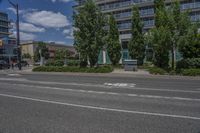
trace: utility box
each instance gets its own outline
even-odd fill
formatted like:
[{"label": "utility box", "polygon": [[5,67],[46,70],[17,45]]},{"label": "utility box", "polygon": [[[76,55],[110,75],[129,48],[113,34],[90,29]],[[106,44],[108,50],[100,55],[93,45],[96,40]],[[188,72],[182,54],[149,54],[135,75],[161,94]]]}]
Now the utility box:
[{"label": "utility box", "polygon": [[124,60],[123,62],[124,66],[124,70],[127,71],[137,71],[137,60]]}]

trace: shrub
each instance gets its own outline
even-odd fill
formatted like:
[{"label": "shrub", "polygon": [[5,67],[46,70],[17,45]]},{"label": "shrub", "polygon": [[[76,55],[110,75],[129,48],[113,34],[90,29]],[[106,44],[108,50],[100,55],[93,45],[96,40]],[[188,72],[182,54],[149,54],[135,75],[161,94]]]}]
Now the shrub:
[{"label": "shrub", "polygon": [[138,66],[139,69],[148,69],[153,67],[153,63],[151,62],[143,62],[145,63],[141,66]]},{"label": "shrub", "polygon": [[176,75],[178,73],[174,70],[170,70],[169,73],[169,75]]},{"label": "shrub", "polygon": [[[119,64],[115,65],[114,64],[113,67],[119,69],[123,69],[123,65]],[[108,65],[106,66],[111,66],[113,65]]]},{"label": "shrub", "polygon": [[87,67],[88,63],[86,60],[80,62],[80,67]]},{"label": "shrub", "polygon": [[80,63],[79,60],[68,60],[67,63],[68,66],[79,66]]},{"label": "shrub", "polygon": [[149,68],[150,75],[151,74],[158,74],[163,75],[167,73],[164,69],[155,67],[151,67],[153,68]]},{"label": "shrub", "polygon": [[181,72],[182,75],[187,76],[200,76],[200,69],[183,69]]},{"label": "shrub", "polygon": [[200,58],[192,58],[190,59],[184,59],[180,61],[177,62],[177,69],[187,69],[196,68],[200,68]]},{"label": "shrub", "polygon": [[91,73],[109,73],[113,71],[113,68],[109,66],[98,67],[94,68],[88,68],[72,67],[69,66],[67,67],[51,66],[39,66],[41,67],[37,67],[32,70],[35,72],[76,72]]},{"label": "shrub", "polygon": [[63,66],[64,64],[65,63],[61,60],[49,60],[46,64],[46,66]]}]

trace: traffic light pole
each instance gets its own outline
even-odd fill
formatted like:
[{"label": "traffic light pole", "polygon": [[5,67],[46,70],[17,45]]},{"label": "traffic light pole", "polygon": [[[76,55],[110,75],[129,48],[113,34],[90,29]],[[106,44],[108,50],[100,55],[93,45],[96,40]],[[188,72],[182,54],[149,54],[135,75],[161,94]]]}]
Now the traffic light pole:
[{"label": "traffic light pole", "polygon": [[20,42],[20,38],[19,23],[19,6],[20,5],[16,4],[13,3],[9,0],[8,1],[16,10],[17,15],[16,13],[17,17],[16,24],[17,38],[17,52],[18,66],[19,70],[21,70],[22,69],[21,64],[21,55]]}]

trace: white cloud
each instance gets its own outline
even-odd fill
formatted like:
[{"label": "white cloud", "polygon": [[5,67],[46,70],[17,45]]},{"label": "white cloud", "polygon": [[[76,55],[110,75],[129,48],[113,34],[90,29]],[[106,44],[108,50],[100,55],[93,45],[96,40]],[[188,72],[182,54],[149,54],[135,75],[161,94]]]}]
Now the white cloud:
[{"label": "white cloud", "polygon": [[[37,9],[33,9],[31,8],[29,9],[23,10],[19,10],[19,14],[25,14],[27,12],[39,11]],[[12,7],[10,7],[6,9],[9,10],[16,14],[16,9]]]},{"label": "white cloud", "polygon": [[45,28],[37,27],[35,25],[28,23],[20,23],[20,29],[21,31],[30,32],[45,32]]},{"label": "white cloud", "polygon": [[74,38],[73,35],[73,28],[69,29],[64,29],[63,32],[64,36],[65,34],[65,38],[69,39],[73,39]]},{"label": "white cloud", "polygon": [[69,29],[64,29],[63,32],[63,34],[70,34],[71,30]]},{"label": "white cloud", "polygon": [[66,3],[72,1],[70,0],[50,0],[53,2],[57,2],[55,1],[61,2],[65,2]]},{"label": "white cloud", "polygon": [[[16,9],[12,7],[8,7],[10,8],[6,8],[16,14]],[[19,14],[22,14],[24,11],[25,10],[19,10]]]},{"label": "white cloud", "polygon": [[62,41],[47,41],[47,43],[51,43],[60,44],[66,44],[66,42]]},{"label": "white cloud", "polygon": [[20,32],[20,36],[21,40],[35,40],[36,39],[36,35],[35,35],[31,33]]},{"label": "white cloud", "polygon": [[32,11],[34,12],[30,12],[23,15],[25,16],[23,16],[27,22],[37,25],[42,26],[48,28],[58,28],[65,27],[70,25],[70,23],[66,16],[60,13],[61,12],[55,13],[51,11]]}]

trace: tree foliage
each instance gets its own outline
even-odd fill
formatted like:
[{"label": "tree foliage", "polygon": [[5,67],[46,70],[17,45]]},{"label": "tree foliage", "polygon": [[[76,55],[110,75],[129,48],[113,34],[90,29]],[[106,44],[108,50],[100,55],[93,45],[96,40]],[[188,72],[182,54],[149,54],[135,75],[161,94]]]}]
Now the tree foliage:
[{"label": "tree foliage", "polygon": [[[171,6],[167,9],[166,7],[163,0],[155,0],[155,17],[156,15],[155,22],[155,27],[152,31],[151,29],[149,35],[151,35],[150,39],[154,49],[155,64],[159,67],[164,67],[168,66],[169,57],[167,57],[167,56],[170,50],[171,51],[172,59],[171,65],[172,69],[175,69],[176,56],[176,52],[180,44],[181,45],[186,44],[187,41],[183,39],[188,39],[186,35],[191,28],[192,24],[190,20],[188,14],[189,16],[188,12],[181,12],[180,7],[180,3],[177,1],[173,2]],[[158,34],[159,32],[160,36],[159,38]],[[167,66],[162,65],[160,64],[164,64]]]},{"label": "tree foliage", "polygon": [[132,22],[132,27],[131,31],[132,35],[131,39],[128,45],[128,47],[129,53],[132,59],[137,59],[140,65],[143,64],[143,60],[145,56],[144,52],[145,52],[144,36],[143,33],[143,24],[140,18],[139,11],[138,7],[136,6],[133,7]]},{"label": "tree foliage", "polygon": [[27,59],[31,59],[32,58],[30,54],[28,53],[24,53],[22,56],[22,58]]},{"label": "tree foliage", "polygon": [[192,25],[188,15],[189,15],[188,12],[181,12],[180,7],[180,3],[177,1],[175,1],[172,5],[169,11],[168,12],[168,25],[170,32],[171,36],[170,37],[170,47],[171,51],[172,59],[171,65],[172,69],[175,69],[176,55],[177,48],[180,41],[181,37],[184,37],[189,29],[191,28],[191,24]]},{"label": "tree foliage", "polygon": [[115,19],[113,15],[110,15],[109,22],[109,29],[107,41],[107,49],[109,57],[113,65],[114,65],[118,64],[121,58],[121,47],[119,39],[119,34],[117,24]]},{"label": "tree foliage", "polygon": [[167,12],[166,12],[164,0],[154,0],[155,10],[155,26],[158,27],[166,25],[167,21],[166,22],[167,16]]},{"label": "tree foliage", "polygon": [[93,0],[86,0],[85,4],[81,7],[77,9],[77,13],[74,16],[74,25],[75,29],[74,33],[75,39],[75,44],[74,42],[75,47],[80,54],[81,60],[81,61],[86,62],[88,59],[92,68],[97,63],[100,50],[101,50],[104,44],[105,36],[105,32],[104,28],[105,24],[105,20],[104,16],[100,11],[96,5]]},{"label": "tree foliage", "polygon": [[192,25],[192,27],[187,31],[186,35],[181,37],[179,43],[179,50],[183,57],[184,58],[200,58],[200,34],[198,34],[198,25]]},{"label": "tree foliage", "polygon": [[[46,59],[50,58],[49,57],[49,51],[46,45],[47,44],[43,42],[39,42],[37,45],[37,47],[34,53],[34,61],[36,62],[40,60],[40,55]],[[40,53],[41,50],[41,55]]]},{"label": "tree foliage", "polygon": [[58,60],[64,60],[65,58],[69,58],[70,57],[70,53],[67,49],[63,50],[65,49],[57,49],[55,52],[55,59]]},{"label": "tree foliage", "polygon": [[155,28],[153,29],[149,32],[149,36],[148,36],[154,50],[154,64],[158,67],[163,68],[167,68],[169,64],[169,48],[170,34],[169,30],[168,30],[164,27],[158,27],[160,28]]}]

